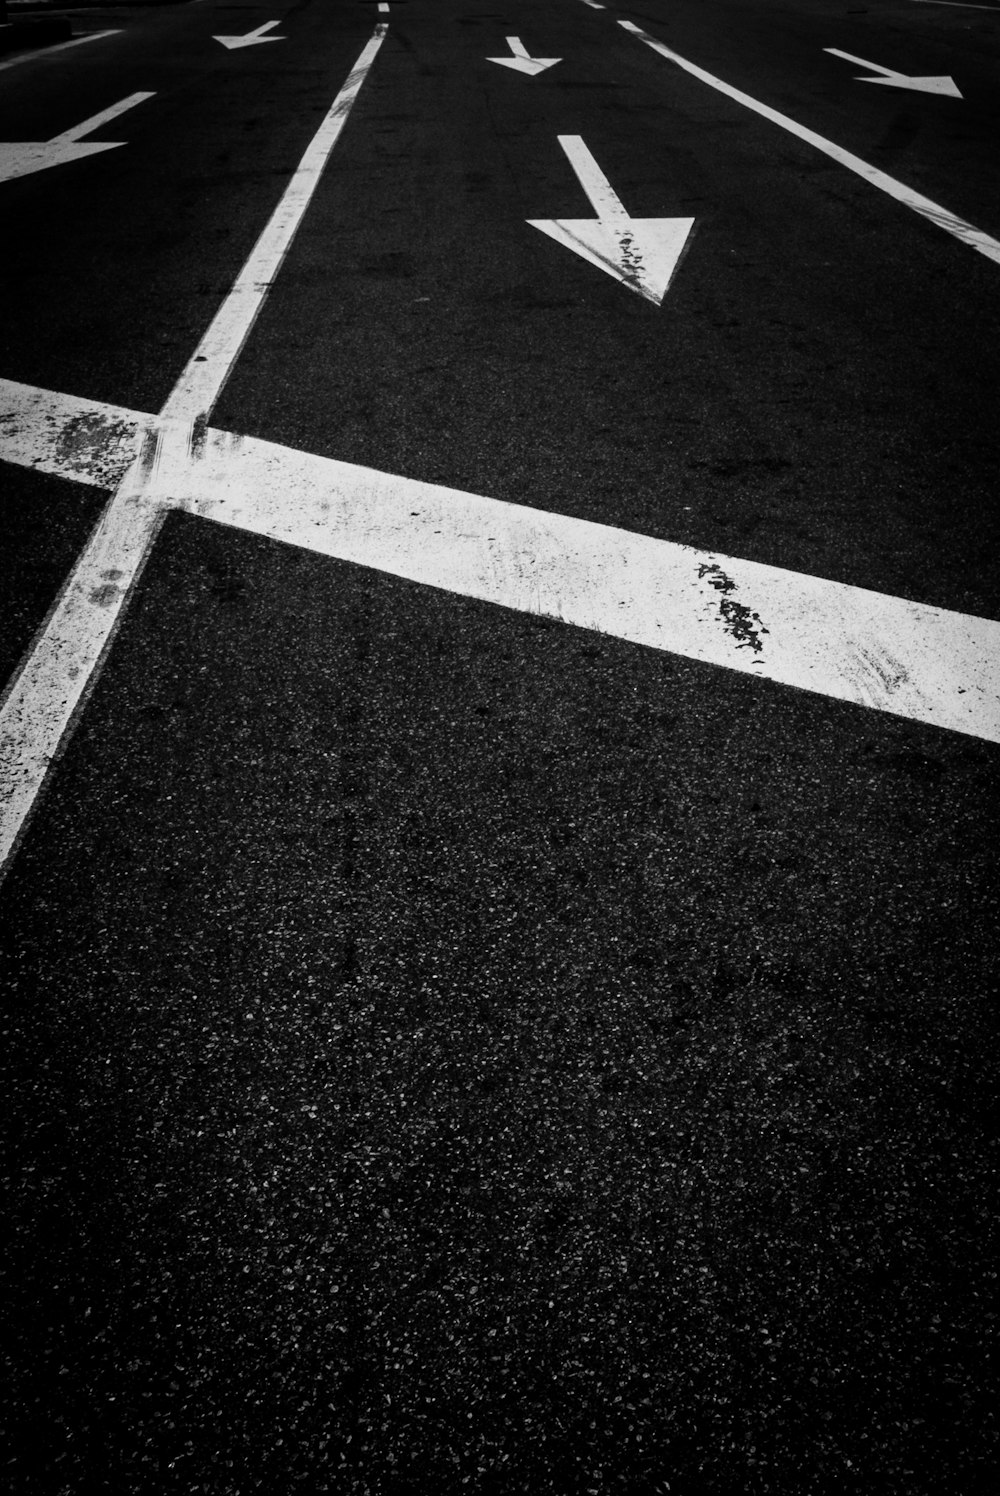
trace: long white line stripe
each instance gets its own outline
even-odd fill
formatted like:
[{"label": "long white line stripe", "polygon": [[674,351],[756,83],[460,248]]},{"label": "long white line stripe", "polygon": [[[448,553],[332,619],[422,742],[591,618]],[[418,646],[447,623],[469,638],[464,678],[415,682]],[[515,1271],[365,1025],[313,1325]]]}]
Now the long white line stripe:
[{"label": "long white line stripe", "polygon": [[[380,24],[363,51],[306,152],[258,244],[156,420],[122,412],[102,460],[106,468],[135,453],[87,545],[0,703],[0,868],[10,859],[60,746],[86,702],[128,600],[138,580],[171,494],[174,474],[187,463],[200,438],[198,427],[214,404],[270,287],[387,28]],[[87,461],[87,443],[101,447],[93,406],[80,409],[67,434],[50,408],[48,429],[61,430],[78,478]],[[26,437],[17,435],[17,412],[0,411],[0,434],[10,433],[12,461]]]},{"label": "long white line stripe", "polygon": [[0,383],[0,456],[80,481],[102,482],[108,459],[99,453],[99,431],[106,431],[110,460],[119,463],[148,422],[165,437],[159,449],[147,446],[146,464],[159,463],[142,492],[198,516],[458,594],[561,620],[630,641],[1000,743],[1000,623],[588,522],[396,476],[212,429],[190,450],[182,439],[186,428],[116,408]]},{"label": "long white line stripe", "polygon": [[619,24],[654,50],[692,75],[740,104],[788,131],[995,262],[1000,264],[1000,242],[914,190],[813,131],[728,84],[681,56],[631,22],[623,20]]},{"label": "long white line stripe", "polygon": [[289,248],[328,159],[388,29],[386,23],[379,23],[304,155],[277,208],[164,407],[163,415],[194,421],[208,416],[252,327],[256,317]]},{"label": "long white line stripe", "polygon": [[103,39],[109,36],[120,34],[120,29],[112,29],[90,34],[48,47],[35,49],[0,63],[0,71],[8,69],[26,62],[39,59],[47,59],[52,55],[87,42]]}]

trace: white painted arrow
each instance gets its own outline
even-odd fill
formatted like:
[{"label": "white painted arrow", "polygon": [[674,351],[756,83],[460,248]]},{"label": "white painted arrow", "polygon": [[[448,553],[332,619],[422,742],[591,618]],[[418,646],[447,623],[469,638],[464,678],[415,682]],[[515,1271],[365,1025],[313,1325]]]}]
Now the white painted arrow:
[{"label": "white painted arrow", "polygon": [[824,48],[827,53],[857,64],[883,76],[854,79],[860,81],[921,91],[959,98],[963,97],[961,93],[950,76],[910,76],[865,60],[835,48]]},{"label": "white painted arrow", "polygon": [[485,59],[531,76],[535,75],[560,62],[562,58],[532,58],[518,37],[507,37],[506,40],[512,51],[512,57],[490,57]]},{"label": "white painted arrow", "polygon": [[281,22],[277,20],[273,20],[242,36],[214,36],[213,39],[219,42],[225,47],[230,50],[282,40],[287,38],[265,35]]},{"label": "white painted arrow", "polygon": [[102,126],[139,103],[154,96],[153,92],[137,92],[80,124],[46,142],[0,142],[0,182],[26,175],[63,163],[110,150],[121,146],[125,142],[80,142],[80,137]]},{"label": "white painted arrow", "polygon": [[580,220],[527,220],[530,224],[622,282],[627,288],[660,305],[676,270],[695,220],[691,218],[632,218],[607,181],[581,136],[561,136],[557,137],[598,218]]}]

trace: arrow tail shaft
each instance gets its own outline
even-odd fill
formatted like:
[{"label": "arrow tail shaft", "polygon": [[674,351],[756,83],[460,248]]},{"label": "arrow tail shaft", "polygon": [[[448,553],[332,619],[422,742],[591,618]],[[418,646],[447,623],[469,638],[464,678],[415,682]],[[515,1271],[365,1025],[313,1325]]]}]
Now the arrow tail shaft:
[{"label": "arrow tail shaft", "polygon": [[75,127],[53,138],[51,144],[62,143],[70,144],[77,141],[83,136],[104,125],[138,104],[154,96],[153,92],[136,92]]},{"label": "arrow tail shaft", "polygon": [[894,77],[899,76],[895,71],[840,50],[835,48],[824,48],[826,52],[830,54],[859,65],[869,70],[888,77]]},{"label": "arrow tail shaft", "polygon": [[558,139],[594,211],[602,221],[614,226],[626,226],[630,221],[627,211],[601,170],[581,137],[560,135]]},{"label": "arrow tail shaft", "polygon": [[273,20],[260,26],[248,34],[250,36],[262,36],[269,31],[274,29],[280,22],[277,20]]},{"label": "arrow tail shaft", "polygon": [[526,59],[529,57],[529,53],[521,41],[518,37],[507,37],[506,41],[515,57]]}]

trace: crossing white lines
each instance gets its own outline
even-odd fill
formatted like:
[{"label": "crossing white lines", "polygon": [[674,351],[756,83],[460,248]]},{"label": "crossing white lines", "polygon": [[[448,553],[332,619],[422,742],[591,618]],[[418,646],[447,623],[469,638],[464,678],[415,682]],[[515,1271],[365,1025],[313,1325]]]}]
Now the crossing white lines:
[{"label": "crossing white lines", "polygon": [[[132,457],[101,519],[4,696],[0,710],[0,867],[9,859],[67,731],[85,703],[171,499],[174,476],[197,450],[206,422],[291,243],[323,169],[388,28],[379,23],[318,130],[248,260],[174,388],[158,420],[141,418],[128,437],[120,424],[102,461],[105,467],[125,450]],[[62,429],[49,412],[40,416],[50,430],[61,428],[81,467],[80,425]],[[0,415],[0,433],[10,433],[18,423],[7,407]],[[100,447],[92,425],[84,440]],[[17,448],[16,436],[11,449],[2,443],[0,457]],[[139,425],[144,428],[142,442],[134,447]]]},{"label": "crossing white lines", "polygon": [[1000,624],[832,581],[304,453],[267,442],[93,402],[0,381],[0,458],[78,481],[104,485],[122,465],[132,464],[0,716],[0,864],[9,857],[68,719],[111,640],[107,616],[120,610],[165,513],[171,508],[454,593],[565,622],[632,642],[1000,743]]},{"label": "crossing white lines", "polygon": [[630,21],[622,20],[618,24],[661,55],[704,83],[804,141],[994,262],[1000,264],[1000,242],[914,190],[813,131],[728,84],[686,59]]}]

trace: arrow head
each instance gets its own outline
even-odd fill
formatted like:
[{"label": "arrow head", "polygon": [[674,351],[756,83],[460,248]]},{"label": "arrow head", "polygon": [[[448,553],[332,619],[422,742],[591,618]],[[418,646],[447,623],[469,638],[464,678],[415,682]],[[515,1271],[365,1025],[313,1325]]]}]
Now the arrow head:
[{"label": "arrow head", "polygon": [[694,218],[636,218],[612,224],[599,219],[577,220],[527,220],[530,224],[623,283],[627,288],[660,305],[679,264],[695,222]]},{"label": "arrow head", "polygon": [[857,81],[932,93],[944,96],[959,98],[964,97],[950,76],[936,76],[916,77],[897,74],[891,76],[858,78]]},{"label": "arrow head", "polygon": [[273,42],[277,42],[287,38],[275,36],[262,36],[251,33],[243,36],[213,36],[213,39],[219,42],[229,50]]},{"label": "arrow head", "polygon": [[536,75],[561,61],[561,58],[551,58],[547,59],[523,57],[490,57],[485,60],[510,68],[530,76]]},{"label": "arrow head", "polygon": [[117,148],[124,142],[83,143],[79,142],[53,141],[49,142],[20,142],[0,143],[0,181],[10,180],[91,155]]}]

